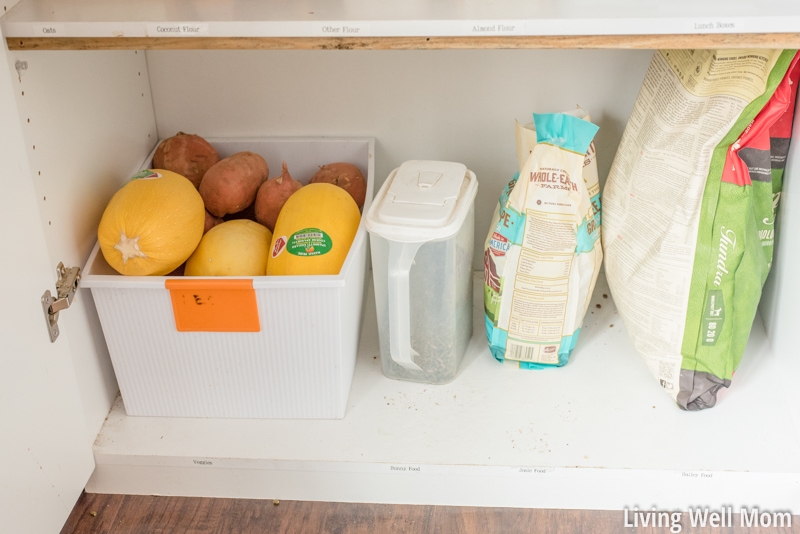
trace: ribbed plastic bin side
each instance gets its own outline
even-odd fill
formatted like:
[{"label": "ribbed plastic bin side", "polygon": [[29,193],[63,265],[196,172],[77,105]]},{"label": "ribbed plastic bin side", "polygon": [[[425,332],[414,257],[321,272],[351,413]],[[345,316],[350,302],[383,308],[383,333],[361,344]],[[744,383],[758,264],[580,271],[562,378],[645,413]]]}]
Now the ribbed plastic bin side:
[{"label": "ribbed plastic bin side", "polygon": [[[169,292],[164,285],[168,277],[123,277],[110,269],[96,245],[83,272],[82,287],[91,289],[127,413],[133,416],[167,416],[180,417],[336,419],[344,417],[353,376],[362,320],[367,262],[367,236],[363,218],[340,274],[333,276],[240,277],[252,279],[257,304],[260,332],[177,332]],[[295,179],[306,181],[318,166],[335,161],[347,161],[360,167],[368,181],[366,212],[373,194],[373,139],[326,139],[210,140],[223,156],[243,149],[264,155],[272,169],[278,169],[285,159]]]}]

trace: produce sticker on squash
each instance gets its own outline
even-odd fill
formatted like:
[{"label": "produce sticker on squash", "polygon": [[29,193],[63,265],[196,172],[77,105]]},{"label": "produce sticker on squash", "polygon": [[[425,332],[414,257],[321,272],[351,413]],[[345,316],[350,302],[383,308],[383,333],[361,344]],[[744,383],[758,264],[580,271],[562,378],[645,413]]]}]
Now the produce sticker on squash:
[{"label": "produce sticker on squash", "polygon": [[161,178],[162,174],[152,170],[146,169],[135,174],[131,177],[130,181],[141,179],[154,179]]},{"label": "produce sticker on squash", "polygon": [[274,246],[272,252],[272,257],[274,258],[278,256],[284,250],[286,246],[287,240],[285,236],[281,236],[275,240]]},{"label": "produce sticker on squash", "polygon": [[291,254],[297,256],[317,256],[327,254],[332,248],[332,240],[328,234],[317,228],[306,228],[295,233],[290,236],[286,244],[286,251]]}]

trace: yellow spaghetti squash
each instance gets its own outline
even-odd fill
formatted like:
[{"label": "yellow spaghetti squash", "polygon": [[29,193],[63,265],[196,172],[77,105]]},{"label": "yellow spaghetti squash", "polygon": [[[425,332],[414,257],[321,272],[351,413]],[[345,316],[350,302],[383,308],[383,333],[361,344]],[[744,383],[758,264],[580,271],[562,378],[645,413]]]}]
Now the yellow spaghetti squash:
[{"label": "yellow spaghetti squash", "polygon": [[122,275],[165,275],[177,268],[190,256],[197,246],[203,234],[205,218],[205,209],[201,196],[188,179],[174,172],[158,169],[142,171],[133,176],[110,200],[102,216],[98,229],[98,239],[103,256],[111,267]]},{"label": "yellow spaghetti squash", "polygon": [[203,236],[198,246],[186,262],[184,275],[189,276],[264,276],[267,266],[268,253],[272,235],[267,227],[246,218],[227,221],[213,227]]},{"label": "yellow spaghetti squash", "polygon": [[345,189],[329,183],[314,183],[303,186],[289,197],[280,212],[274,229],[266,275],[333,275],[338,274],[346,258],[360,224],[361,214],[356,202]]}]

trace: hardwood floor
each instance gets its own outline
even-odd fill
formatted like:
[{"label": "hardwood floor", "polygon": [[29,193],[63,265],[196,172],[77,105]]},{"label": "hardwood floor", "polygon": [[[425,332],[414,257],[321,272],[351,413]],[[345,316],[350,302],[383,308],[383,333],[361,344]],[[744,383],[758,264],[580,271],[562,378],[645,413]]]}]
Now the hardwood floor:
[{"label": "hardwood floor", "polygon": [[[233,533],[237,534],[264,533],[298,534],[303,533],[348,534],[473,534],[605,534],[628,533],[669,534],[670,526],[626,528],[623,513],[614,511],[552,510],[363,504],[257,500],[91,494],[84,493],[79,500],[60,534],[178,534]],[[717,528],[691,528],[688,516],[683,514],[680,533],[709,533],[773,534],[800,533],[800,516],[792,516],[792,527],[741,528],[738,514],[733,516],[733,527]]]}]

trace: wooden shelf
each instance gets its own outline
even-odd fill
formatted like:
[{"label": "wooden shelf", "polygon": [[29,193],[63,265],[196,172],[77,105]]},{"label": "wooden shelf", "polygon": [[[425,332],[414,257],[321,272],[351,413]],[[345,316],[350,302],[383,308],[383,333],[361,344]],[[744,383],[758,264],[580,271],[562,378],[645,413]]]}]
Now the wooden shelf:
[{"label": "wooden shelf", "polygon": [[376,37],[354,38],[280,37],[206,37],[184,38],[128,37],[85,37],[63,38],[31,37],[8,37],[6,41],[10,50],[200,50],[205,49],[228,50],[404,50],[467,49],[557,49],[574,48],[597,49],[725,48],[732,47],[755,48],[800,48],[800,33],[788,33],[774,34],[760,33],[756,34],[637,35],[608,36],[604,35],[560,36],[436,37]]},{"label": "wooden shelf", "polygon": [[509,0],[462,2],[421,2],[399,3],[386,0],[354,0],[338,3],[315,0],[297,2],[141,0],[137,2],[105,0],[22,0],[1,18],[3,32],[10,50],[210,49],[374,49],[378,50],[532,48],[627,48],[636,49],[750,47],[773,48],[800,48],[800,3],[783,0],[764,0],[756,4],[743,0],[670,1],[654,7],[635,0],[609,0],[598,5],[575,0],[556,2]]}]

